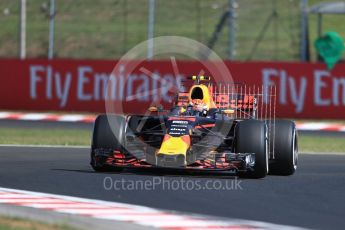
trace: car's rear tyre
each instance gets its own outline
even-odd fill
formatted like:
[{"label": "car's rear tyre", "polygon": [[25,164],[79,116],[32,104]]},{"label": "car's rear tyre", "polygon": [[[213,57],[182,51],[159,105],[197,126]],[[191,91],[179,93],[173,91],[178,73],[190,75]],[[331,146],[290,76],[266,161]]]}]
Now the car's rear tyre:
[{"label": "car's rear tyre", "polygon": [[298,137],[296,127],[293,121],[285,120],[276,120],[274,126],[275,134],[274,145],[275,159],[271,161],[270,166],[270,174],[275,175],[284,175],[286,176],[294,174],[297,168],[298,154]]},{"label": "car's rear tyre", "polygon": [[243,175],[246,177],[255,178],[262,178],[266,176],[268,172],[268,145],[267,130],[265,122],[260,121],[256,120],[245,120],[238,123],[235,128],[235,145],[234,145],[236,153],[255,153],[255,165],[253,171],[249,171]]},{"label": "car's rear tyre", "polygon": [[[95,157],[95,149],[102,149],[122,151],[125,138],[126,125],[126,121],[125,117],[116,115],[99,115],[95,120],[92,138],[91,153],[91,163],[92,168],[96,171],[103,171],[107,170],[107,166],[102,163],[105,158],[96,162]],[[112,167],[112,170],[117,170],[119,171],[123,168]]]}]

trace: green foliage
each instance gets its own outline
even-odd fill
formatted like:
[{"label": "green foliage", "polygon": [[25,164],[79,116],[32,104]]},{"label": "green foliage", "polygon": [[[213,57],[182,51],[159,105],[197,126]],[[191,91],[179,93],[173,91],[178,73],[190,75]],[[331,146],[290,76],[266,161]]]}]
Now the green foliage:
[{"label": "green foliage", "polygon": [[326,64],[328,69],[332,69],[335,65],[341,58],[344,51],[344,41],[339,34],[333,31],[332,32],[328,32],[324,35],[316,40],[315,43],[315,47],[320,56],[321,56]]}]

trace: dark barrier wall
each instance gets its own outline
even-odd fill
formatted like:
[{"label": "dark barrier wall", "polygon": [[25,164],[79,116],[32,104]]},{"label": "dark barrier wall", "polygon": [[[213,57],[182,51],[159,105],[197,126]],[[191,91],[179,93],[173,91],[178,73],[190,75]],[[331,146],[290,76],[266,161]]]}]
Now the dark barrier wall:
[{"label": "dark barrier wall", "polygon": [[[107,81],[111,73],[114,77],[109,88],[109,94],[116,106],[122,106],[125,113],[141,113],[145,111],[152,101],[159,101],[166,106],[172,101],[172,89],[176,86],[183,87],[183,82],[186,76],[193,75],[203,72],[206,76],[209,72],[205,67],[204,63],[190,61],[178,62],[174,68],[170,61],[134,62],[120,63],[114,71],[117,61],[63,60],[48,61],[44,60],[27,60],[23,61],[3,59],[0,63],[0,110],[9,110],[56,111],[91,112],[101,113],[105,111],[105,105],[104,98],[107,90]],[[306,118],[324,118],[343,119],[345,115],[345,63],[339,64],[331,71],[327,71],[324,64],[261,62],[225,62],[235,82],[241,82],[251,85],[277,85],[277,117]],[[134,63],[135,67],[133,71],[128,67]]]}]

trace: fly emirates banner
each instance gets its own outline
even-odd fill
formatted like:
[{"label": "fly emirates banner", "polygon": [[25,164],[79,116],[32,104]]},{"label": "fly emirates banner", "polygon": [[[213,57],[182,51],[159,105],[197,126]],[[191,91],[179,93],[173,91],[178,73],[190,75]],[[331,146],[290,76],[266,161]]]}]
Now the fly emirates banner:
[{"label": "fly emirates banner", "polygon": [[[174,99],[174,94],[177,89],[184,91],[188,90],[186,77],[200,74],[213,76],[222,74],[208,69],[210,62],[188,61],[178,61],[173,64],[170,60],[150,61],[129,61],[125,62],[97,60],[74,60],[60,59],[51,61],[45,60],[31,60],[1,59],[0,64],[0,110],[56,111],[105,113],[105,97],[119,108],[119,112],[135,114],[144,113],[151,104],[161,104],[167,110]],[[338,64],[332,71],[328,71],[324,64],[281,62],[224,62],[231,74],[232,79],[228,76],[221,77],[230,83],[243,83],[248,85],[265,86],[275,86],[277,91],[276,106],[276,117],[293,118],[332,118],[343,119],[345,115],[345,63]]]}]

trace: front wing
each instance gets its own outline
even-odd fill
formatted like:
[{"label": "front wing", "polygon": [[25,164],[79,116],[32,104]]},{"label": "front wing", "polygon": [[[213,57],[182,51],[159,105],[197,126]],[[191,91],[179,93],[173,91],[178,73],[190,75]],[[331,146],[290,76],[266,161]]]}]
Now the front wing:
[{"label": "front wing", "polygon": [[120,151],[114,151],[110,149],[94,149],[94,164],[100,166],[105,167],[110,169],[113,168],[164,168],[180,170],[195,171],[224,171],[235,174],[243,172],[253,171],[255,164],[255,153],[232,153],[228,152],[212,154],[206,158],[202,160],[197,160],[193,163],[183,167],[172,167],[164,166],[164,167],[149,163],[144,159],[139,159],[133,155],[121,153]]}]

